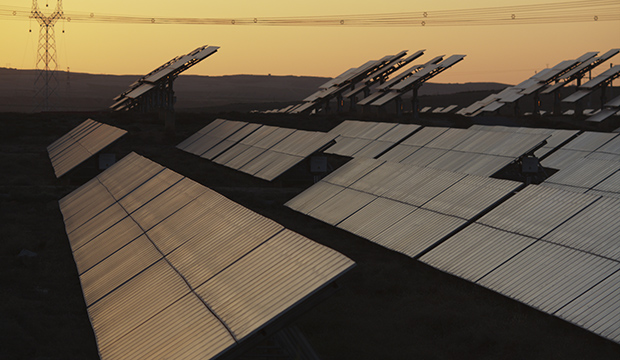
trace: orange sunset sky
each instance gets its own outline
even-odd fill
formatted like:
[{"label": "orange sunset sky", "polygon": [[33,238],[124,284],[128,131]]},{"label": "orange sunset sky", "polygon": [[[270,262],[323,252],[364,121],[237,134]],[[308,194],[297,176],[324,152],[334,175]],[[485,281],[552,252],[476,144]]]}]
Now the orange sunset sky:
[{"label": "orange sunset sky", "polygon": [[[436,11],[540,4],[534,0],[471,0],[466,2],[454,0],[433,1],[429,0],[344,1],[322,0],[305,1],[285,0],[168,1],[124,0],[64,0],[63,5],[65,13],[124,15],[145,17],[214,18],[231,19],[277,17],[318,16],[417,12],[430,14],[427,26],[420,25],[395,27],[317,26],[199,25],[136,24],[61,21],[55,26],[59,69],[100,74],[145,74],[174,57],[206,44],[221,46],[219,52],[189,70],[188,74],[212,75],[253,74],[328,76],[334,77],[348,69],[399,51],[426,49],[426,55],[414,63],[422,63],[437,55],[466,54],[465,60],[432,81],[444,83],[487,82],[518,83],[544,68],[552,66],[563,60],[575,58],[589,51],[605,52],[611,48],[620,47],[620,20],[585,9],[583,14],[598,20],[579,22],[519,25],[453,26],[432,26],[432,16]],[[35,57],[39,33],[39,23],[26,17],[2,16],[0,22],[0,67],[31,69],[35,67]],[[28,11],[32,4],[30,0],[0,0],[0,10]],[[38,0],[43,13],[51,13],[57,1]],[[543,0],[544,3],[564,3],[568,1]],[[598,73],[609,67],[608,63],[599,67]],[[620,63],[620,55],[610,62]],[[616,1],[618,13],[620,13],[620,1]]]}]

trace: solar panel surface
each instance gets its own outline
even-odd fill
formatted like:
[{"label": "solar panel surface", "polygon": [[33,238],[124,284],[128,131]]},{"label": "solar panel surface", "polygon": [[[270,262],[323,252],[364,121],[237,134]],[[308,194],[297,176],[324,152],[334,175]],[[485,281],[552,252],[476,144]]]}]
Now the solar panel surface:
[{"label": "solar panel surface", "polygon": [[126,131],[115,127],[88,119],[66,134],[48,146],[47,149],[56,177],[62,176],[127,133]]},{"label": "solar panel surface", "polygon": [[250,337],[329,284],[355,265],[351,260],[231,201],[209,189],[136,154],[132,153],[94,179],[59,201],[79,273],[90,319],[102,359],[191,357],[213,358],[241,344]]}]

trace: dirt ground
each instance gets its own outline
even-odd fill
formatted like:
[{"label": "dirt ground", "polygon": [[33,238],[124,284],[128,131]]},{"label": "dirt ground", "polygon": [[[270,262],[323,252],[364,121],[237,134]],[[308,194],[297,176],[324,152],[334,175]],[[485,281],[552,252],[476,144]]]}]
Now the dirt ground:
[{"label": "dirt ground", "polygon": [[[310,185],[310,179],[286,178],[270,183],[221,166],[176,149],[175,145],[214,119],[217,115],[177,114],[177,134],[168,133],[156,118],[129,114],[115,115],[106,113],[36,114],[0,114],[0,359],[98,359],[97,348],[84,303],[78,277],[57,201],[99,173],[93,161],[87,162],[60,179],[56,180],[45,147],[89,117],[128,130],[128,134],[106,150],[120,157],[134,151],[211,188],[237,202],[353,259],[358,265],[340,280],[341,290],[298,318],[295,323],[300,328],[323,359],[620,359],[620,346],[576,326],[471,283],[442,272],[353,235],[286,208],[283,204]],[[219,114],[226,119],[253,121],[287,127],[327,131],[343,120],[336,117],[312,119],[257,115],[252,119],[240,114]],[[427,124],[438,123],[433,119],[427,120]]]}]

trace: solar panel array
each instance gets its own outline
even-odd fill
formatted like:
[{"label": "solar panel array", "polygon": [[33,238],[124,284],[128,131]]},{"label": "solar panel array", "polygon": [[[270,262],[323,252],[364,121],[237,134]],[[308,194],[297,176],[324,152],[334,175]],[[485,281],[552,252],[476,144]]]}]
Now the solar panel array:
[{"label": "solar panel array", "polygon": [[448,172],[366,158],[352,160],[313,186],[285,204],[287,207],[348,231],[390,249],[415,257],[463,226],[470,220],[518,188],[521,184],[516,182]]},{"label": "solar panel array", "polygon": [[[178,75],[216,52],[220,47],[204,45],[185,55],[178,56],[159,67],[130,85],[129,89],[114,98],[115,103],[110,108],[116,111],[124,110],[128,110],[139,105],[139,100],[147,94],[160,88],[164,88],[172,90],[170,85],[164,82],[175,79]],[[167,101],[173,102],[172,98]]]},{"label": "solar panel array", "polygon": [[424,127],[385,153],[378,159],[422,167],[481,176],[490,176],[523,155],[535,149],[548,138],[550,134],[529,134],[489,131],[474,129],[463,129],[439,127]]},{"label": "solar panel array", "polygon": [[91,119],[88,119],[48,146],[47,149],[56,177],[62,176],[127,133],[126,131],[112,126],[95,121]]},{"label": "solar panel array", "polygon": [[416,125],[389,123],[366,122],[351,120],[346,120],[329,132],[330,135],[336,136],[336,144],[329,147],[324,153],[336,154],[344,156],[373,158],[381,154],[421,127]]},{"label": "solar panel array", "polygon": [[577,161],[583,158],[599,159],[608,160],[620,161],[620,152],[619,148],[620,140],[617,133],[612,133],[594,132],[586,131],[560,148],[541,161],[541,164],[545,167],[561,170],[573,165]]},{"label": "solar panel array", "polygon": [[[476,102],[468,107],[461,110],[459,114],[467,116],[475,116],[483,112],[491,112],[496,111],[508,103],[513,103],[525,96],[537,93],[546,94],[551,93],[571,82],[575,80],[580,79],[589,71],[606,61],[620,52],[620,49],[612,49],[606,53],[597,57],[597,52],[590,52],[586,53],[574,60],[568,60],[560,62],[552,68],[544,69],[526,80],[517,85],[508,87],[497,94],[492,94],[482,100]],[[590,81],[584,85],[584,95],[578,95],[582,97],[590,93],[597,82]],[[617,73],[618,69],[614,72],[610,69],[600,76],[598,83],[602,81],[608,81],[612,77],[611,73]],[[578,92],[568,97],[563,101],[571,101],[572,97],[577,96]]]},{"label": "solar panel array", "polygon": [[[620,342],[620,289],[617,285],[620,278],[620,243],[616,240],[620,229],[617,220],[620,209],[620,138],[618,134],[546,129],[475,126],[468,130],[428,127],[419,129],[378,159],[355,158],[286,204],[290,208],[357,235],[385,247],[420,260],[439,269],[476,283],[576,324],[613,341]],[[411,149],[422,152],[419,159],[431,163],[437,159],[435,150],[460,148],[465,149],[493,149],[496,144],[505,144],[512,136],[520,147],[528,138],[541,137],[549,143],[537,149],[537,155],[552,163],[565,162],[560,170],[541,185],[524,186],[520,183],[414,166],[396,162],[410,157]],[[355,128],[355,122],[350,122],[342,129]]]},{"label": "solar panel array", "polygon": [[620,65],[615,65],[604,72],[593,78],[584,84],[578,87],[578,90],[574,93],[563,99],[563,103],[564,102],[574,103],[583,98],[591,93],[595,90],[603,86],[612,82],[616,78],[620,77]]},{"label": "solar panel array", "polygon": [[343,98],[351,98],[357,95],[365,92],[369,92],[371,87],[377,84],[380,84],[386,80],[389,76],[391,74],[400,70],[404,66],[410,63],[424,54],[424,50],[420,50],[403,59],[402,57],[407,54],[406,52],[402,52],[391,58],[387,64],[369,75],[364,79],[355,85],[353,89],[343,93]]},{"label": "solar panel array", "polygon": [[388,88],[382,89],[382,94],[369,103],[372,106],[383,106],[391,101],[399,98],[412,89],[416,89],[422,85],[425,82],[445,71],[464,59],[466,55],[453,55],[436,64],[428,64],[422,68],[415,72],[411,73],[411,75],[393,84]]},{"label": "solar panel array", "polygon": [[59,201],[72,251],[77,267],[87,308],[102,359],[189,358],[214,358],[240,345],[289,311],[325,287],[355,265],[351,260],[237,204],[201,185],[143,157],[132,153],[92,180]]},{"label": "solar panel array", "polygon": [[350,69],[331,80],[320,86],[318,91],[305,98],[302,103],[288,110],[289,113],[296,114],[312,110],[336,97],[340,97],[345,92],[349,90],[361,81],[376,73],[381,69],[388,67],[392,67],[398,64],[398,59],[406,55],[406,51],[401,51],[399,54],[386,56],[379,60],[372,60],[367,62],[359,67]]},{"label": "solar panel array", "polygon": [[273,180],[315,152],[331,143],[337,135],[254,124],[245,122],[217,119],[178,145],[177,148],[213,161],[217,163],[269,181]]},{"label": "solar panel array", "polygon": [[[288,107],[275,112],[285,112],[295,114],[311,111],[324,104],[329,104],[330,99],[338,98],[338,107],[342,106],[344,97],[350,99],[353,111],[355,105],[365,105],[382,106],[394,99],[398,99],[411,89],[417,88],[430,79],[464,59],[465,55],[453,55],[444,60],[442,56],[436,57],[422,65],[416,65],[402,71],[403,67],[424,54],[424,50],[420,50],[405,58],[406,51],[374,61],[370,61],[357,68],[352,68],[335,78],[322,85],[318,91],[304,99],[302,103],[292,107]],[[363,94],[363,99],[357,102],[357,96]]]},{"label": "solar panel array", "polygon": [[619,53],[620,53],[620,49],[616,48],[617,49],[611,49],[602,55],[591,58],[587,61],[583,61],[580,65],[574,68],[570,71],[564,74],[558,79],[556,83],[546,88],[541,94],[547,94],[552,93],[574,81],[580,79],[593,69],[604,62],[608,60]]},{"label": "solar panel array", "polygon": [[596,195],[574,193],[542,186],[530,185],[466,228],[420,258],[425,263],[493,290],[553,315],[557,316],[616,342],[620,342],[620,288],[617,284],[620,277],[620,243],[616,240],[620,228],[617,219],[620,208],[620,200]]}]

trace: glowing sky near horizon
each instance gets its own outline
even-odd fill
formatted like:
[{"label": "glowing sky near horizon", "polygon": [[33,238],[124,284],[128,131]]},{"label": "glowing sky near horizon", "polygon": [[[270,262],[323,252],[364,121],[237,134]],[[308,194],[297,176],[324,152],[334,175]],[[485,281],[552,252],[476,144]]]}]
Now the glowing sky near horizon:
[{"label": "glowing sky near horizon", "polygon": [[[433,80],[444,83],[487,82],[518,83],[539,71],[567,59],[573,59],[589,51],[605,52],[611,48],[620,47],[620,21],[593,21],[585,23],[433,27],[284,27],[221,25],[179,25],[60,22],[56,25],[56,40],[60,70],[105,74],[145,74],[172,58],[206,44],[221,46],[220,51],[189,70],[187,74],[212,75],[252,74],[301,75],[334,77],[348,69],[399,51],[426,49],[426,55],[414,63],[422,63],[437,55],[466,54],[465,60]],[[117,0],[98,1],[90,0],[64,0],[64,12],[81,12],[118,15],[217,18],[317,16],[406,12],[426,12],[500,6],[537,4],[541,1],[525,0],[496,1],[492,0],[441,0],[334,1],[254,0],[200,1],[180,0],[168,2]],[[39,30],[38,22],[31,20],[8,20],[0,17],[0,67],[34,69]],[[2,6],[31,7],[31,0],[0,0]],[[57,2],[49,0],[49,8],[45,8],[46,0],[39,0],[39,6],[49,14]],[[600,67],[599,72],[609,67],[606,63]],[[620,63],[618,55],[611,63]]]}]

